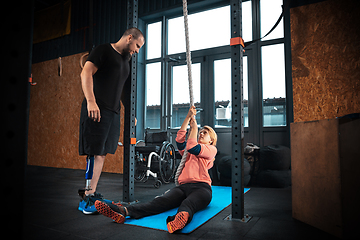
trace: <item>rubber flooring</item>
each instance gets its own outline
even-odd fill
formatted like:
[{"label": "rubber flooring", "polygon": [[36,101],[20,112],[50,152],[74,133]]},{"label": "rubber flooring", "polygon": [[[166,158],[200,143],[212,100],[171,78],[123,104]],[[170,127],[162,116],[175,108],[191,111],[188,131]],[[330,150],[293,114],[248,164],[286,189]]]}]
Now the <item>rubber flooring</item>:
[{"label": "rubber flooring", "polygon": [[[158,240],[165,239],[229,239],[249,239],[336,239],[336,238],[320,230],[292,218],[291,205],[291,187],[282,189],[252,187],[250,191],[246,193],[244,203],[245,213],[253,217],[248,223],[224,220],[231,212],[231,206],[226,208],[216,216],[190,234],[171,234],[167,232],[121,224],[115,224],[112,220],[101,215],[85,215],[77,209],[79,201],[77,190],[83,187],[85,183],[83,170],[64,169],[28,166],[26,172],[23,225],[22,225],[23,239],[74,239],[78,240],[85,239],[154,239]],[[122,200],[122,190],[123,182],[121,174],[103,173],[97,189],[105,198],[117,201]],[[174,184],[164,184],[158,190],[153,187],[153,182],[150,178],[147,183],[135,183],[135,199],[141,202],[149,201],[174,186]]]}]

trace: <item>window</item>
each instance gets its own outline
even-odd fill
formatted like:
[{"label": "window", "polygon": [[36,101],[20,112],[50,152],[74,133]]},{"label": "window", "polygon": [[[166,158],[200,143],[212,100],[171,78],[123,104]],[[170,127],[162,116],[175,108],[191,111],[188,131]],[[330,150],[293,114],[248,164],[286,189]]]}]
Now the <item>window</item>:
[{"label": "window", "polygon": [[[164,16],[163,20],[146,24],[145,89],[146,93],[145,128],[166,130],[167,129],[179,129],[188,111],[189,105],[188,80],[186,62],[184,58],[185,52],[185,44],[184,21],[183,16],[176,17],[171,16]],[[195,13],[190,12],[189,19],[189,33],[193,62],[192,69],[195,106],[204,108],[204,111],[197,115],[198,123],[208,124],[222,129],[221,131],[226,132],[231,130],[231,66],[229,41],[231,32],[230,5]],[[264,127],[279,127],[286,126],[286,106],[284,44],[284,33],[283,22],[280,22],[276,29],[259,43],[251,45],[246,51],[243,60],[243,83],[244,125],[248,134],[252,131],[260,136],[253,137],[254,141],[262,141],[261,132]],[[253,36],[264,36],[272,27],[282,12],[283,0],[242,0],[242,36],[245,42],[253,40]],[[163,29],[168,29],[164,35]],[[200,101],[206,99],[204,103]]]},{"label": "window", "polygon": [[146,64],[146,124],[145,128],[151,128],[160,129],[161,107],[161,62],[157,62],[153,63]]},{"label": "window", "polygon": [[252,6],[251,1],[248,1],[244,2],[243,0],[242,5],[242,36],[245,42],[251,41],[252,39]]},{"label": "window", "polygon": [[[188,112],[190,104],[189,92],[188,77],[187,65],[182,65],[178,66],[172,66],[172,96],[173,94],[172,103],[172,128],[180,128]],[[192,75],[193,89],[194,103],[195,107],[200,107],[200,85],[201,67],[201,63],[196,63],[192,65]],[[200,114],[196,114],[196,119],[199,124],[200,121]]]},{"label": "window", "polygon": [[[160,58],[164,56],[166,60],[171,59],[166,56],[185,52],[185,42],[184,23],[183,16],[175,18],[171,18],[166,21],[162,21],[146,24],[146,57],[145,66],[146,96],[146,113],[145,128],[157,129],[170,127],[176,129],[180,127],[189,109],[189,97],[187,67],[183,62],[174,64],[164,64]],[[188,15],[189,23],[190,45],[192,51],[229,45],[230,37],[230,5],[218,8]],[[201,63],[194,63],[192,66],[194,101],[196,107],[200,107]],[[162,53],[162,33],[163,28],[167,28],[167,37],[166,41],[167,51]],[[170,67],[170,77],[166,73],[164,81],[161,81],[161,76],[162,67],[166,68]],[[249,13],[242,19],[246,19],[251,23],[251,13]],[[161,125],[162,117],[169,118],[171,115],[171,119],[164,121],[165,126]],[[247,32],[251,36],[252,28],[250,23]],[[199,124],[201,114],[197,114],[197,120]],[[251,4],[247,4],[247,9],[251,9]],[[167,113],[170,108],[171,114]],[[163,88],[165,92],[160,92]],[[172,59],[178,59],[177,56]]]},{"label": "window", "polygon": [[261,49],[262,57],[262,86],[263,92],[263,126],[286,126],[286,104],[285,76],[284,53],[284,44],[276,44],[274,45],[263,46]]},{"label": "window", "polygon": [[[276,22],[282,11],[282,8],[283,0],[260,0],[260,8],[261,36],[264,36],[273,26]],[[274,39],[279,38],[283,38],[284,36],[283,21],[282,19],[281,21],[275,30],[265,38],[262,41]]]},{"label": "window", "polygon": [[146,49],[146,58],[149,59],[157,58],[161,57],[161,35],[162,21],[150,24],[147,25],[147,30]]},{"label": "window", "polygon": [[[188,19],[190,46],[191,51],[227,45],[229,45],[230,33],[230,7],[228,6],[215,9],[188,15]],[[186,48],[185,43],[185,38],[184,21],[183,17],[176,17],[178,18],[168,19],[168,54],[172,54],[184,52]]]},{"label": "window", "polygon": [[[231,91],[231,60],[229,57],[228,59],[214,60],[214,73],[215,95],[215,127],[231,127]],[[247,56],[243,56],[243,85],[244,119],[244,127],[248,127],[248,70],[247,72],[248,66]]]}]

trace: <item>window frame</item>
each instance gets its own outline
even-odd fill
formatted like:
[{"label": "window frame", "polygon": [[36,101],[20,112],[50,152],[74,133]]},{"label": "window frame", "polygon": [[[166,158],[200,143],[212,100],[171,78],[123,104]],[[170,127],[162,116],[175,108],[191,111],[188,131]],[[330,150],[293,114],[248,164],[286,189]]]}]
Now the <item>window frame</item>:
[{"label": "window frame", "polygon": [[[291,67],[288,56],[289,52],[287,44],[289,45],[286,31],[290,29],[286,24],[285,14],[283,22],[284,24],[284,37],[282,38],[259,41],[247,47],[245,54],[248,56],[249,92],[249,103],[248,107],[249,115],[249,127],[256,126],[256,130],[245,127],[245,133],[252,131],[254,136],[250,138],[250,142],[258,142],[261,146],[265,142],[264,137],[266,133],[279,132],[289,132],[289,127],[292,120],[292,102],[291,89],[287,88],[291,85],[291,74],[289,74],[289,65]],[[264,126],[263,121],[262,76],[261,53],[261,47],[280,43],[284,44],[285,74],[286,104],[286,126]],[[162,52],[160,58],[150,59],[143,59],[143,65],[154,62],[161,62],[162,66],[162,83],[161,90],[162,94],[161,107],[161,120],[160,129],[149,129],[156,131],[160,130],[164,131],[172,131],[171,126],[171,101],[171,95],[169,98],[170,86],[169,82],[171,74],[168,66],[177,61],[184,61],[185,57],[185,53],[180,53],[167,55],[167,20],[181,15],[178,13],[173,15],[172,11],[165,11],[165,14],[160,18],[158,13],[157,17],[152,19],[148,17],[144,25],[158,21],[162,21]],[[215,70],[209,65],[210,59],[218,59],[228,54],[230,56],[230,46],[223,46],[209,49],[205,49],[192,52],[192,58],[203,58],[205,62],[202,65],[201,81],[206,78],[211,80],[209,85],[206,89],[201,82],[201,90],[205,90],[209,92],[209,96],[201,96],[201,103],[204,103],[204,111],[201,117],[201,124],[208,124],[214,126],[215,122],[214,97],[214,80],[211,73]],[[260,0],[252,0],[252,39],[260,38]],[[215,131],[224,132],[231,131],[231,128],[219,128]],[[226,0],[222,4],[218,4],[214,7],[222,7],[229,4]],[[201,9],[201,11],[207,11],[215,6]],[[146,108],[144,110],[146,119]],[[207,68],[208,72],[202,69]],[[214,101],[210,102],[211,98]],[[252,75],[250,80],[250,74]]]}]

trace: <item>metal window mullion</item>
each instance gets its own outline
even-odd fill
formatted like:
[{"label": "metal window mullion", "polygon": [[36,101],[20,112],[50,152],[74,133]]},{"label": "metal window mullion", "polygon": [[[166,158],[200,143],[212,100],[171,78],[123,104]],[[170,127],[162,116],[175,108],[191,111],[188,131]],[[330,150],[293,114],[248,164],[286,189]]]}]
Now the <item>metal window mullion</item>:
[{"label": "metal window mullion", "polygon": [[166,85],[167,73],[167,64],[165,59],[166,55],[167,43],[167,21],[165,16],[163,16],[162,21],[162,25],[161,46],[161,94],[161,116],[160,129],[163,130],[167,129],[168,123],[168,117],[169,113],[167,101],[168,96],[167,93],[166,89],[167,83]]}]

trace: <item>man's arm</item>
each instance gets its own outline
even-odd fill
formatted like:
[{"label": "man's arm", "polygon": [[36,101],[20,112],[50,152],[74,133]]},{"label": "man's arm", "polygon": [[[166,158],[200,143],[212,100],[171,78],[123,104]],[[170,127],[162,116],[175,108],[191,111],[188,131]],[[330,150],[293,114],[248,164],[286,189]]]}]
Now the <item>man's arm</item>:
[{"label": "man's arm", "polygon": [[100,122],[100,118],[101,118],[100,114],[100,110],[96,102],[96,101],[93,89],[93,76],[97,71],[98,69],[92,62],[88,61],[85,64],[83,69],[80,75],[81,77],[82,88],[86,99],[87,100],[87,104],[88,116],[94,120],[95,121]]}]

